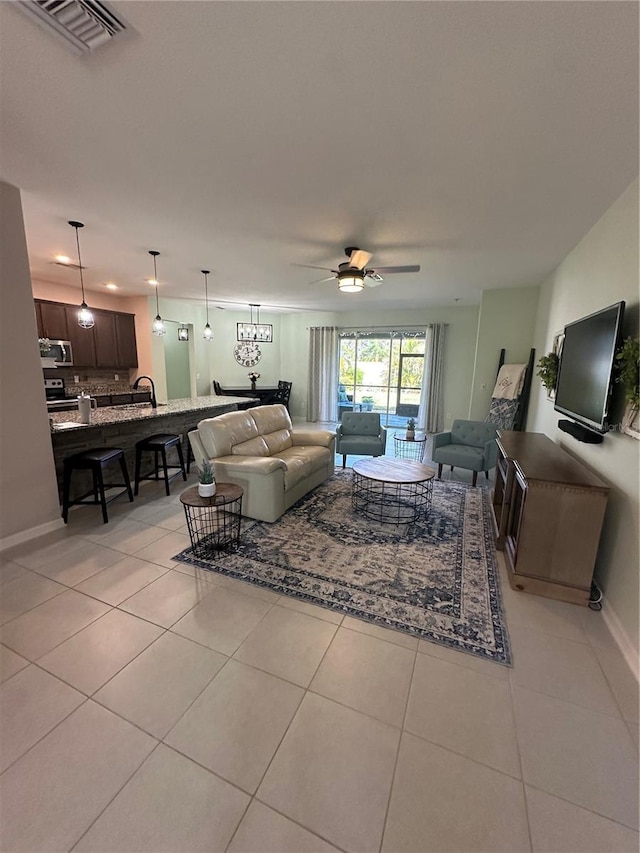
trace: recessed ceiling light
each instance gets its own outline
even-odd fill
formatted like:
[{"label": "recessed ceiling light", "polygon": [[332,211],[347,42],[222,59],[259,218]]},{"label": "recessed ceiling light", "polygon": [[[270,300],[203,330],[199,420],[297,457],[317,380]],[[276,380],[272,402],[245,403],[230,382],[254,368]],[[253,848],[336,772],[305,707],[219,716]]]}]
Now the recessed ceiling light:
[{"label": "recessed ceiling light", "polygon": [[68,256],[64,255],[56,255],[55,258],[56,262],[64,264],[68,264],[72,261],[71,260]]},{"label": "recessed ceiling light", "polygon": [[112,283],[106,283],[105,286],[107,289],[114,290],[118,289],[118,287],[116,284]]}]

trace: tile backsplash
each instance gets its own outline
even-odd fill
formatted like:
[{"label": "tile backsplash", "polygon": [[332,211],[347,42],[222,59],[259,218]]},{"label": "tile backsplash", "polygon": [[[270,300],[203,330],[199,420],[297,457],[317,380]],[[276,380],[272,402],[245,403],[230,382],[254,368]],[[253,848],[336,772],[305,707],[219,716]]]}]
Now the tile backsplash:
[{"label": "tile backsplash", "polygon": [[[129,370],[118,371],[118,380],[116,380],[114,371],[75,368],[73,367],[60,367],[52,369],[45,369],[44,374],[45,378],[64,378],[67,396],[75,397],[83,391],[92,395],[124,393],[131,391],[132,383],[129,378]],[[77,376],[79,381],[74,381]]]}]

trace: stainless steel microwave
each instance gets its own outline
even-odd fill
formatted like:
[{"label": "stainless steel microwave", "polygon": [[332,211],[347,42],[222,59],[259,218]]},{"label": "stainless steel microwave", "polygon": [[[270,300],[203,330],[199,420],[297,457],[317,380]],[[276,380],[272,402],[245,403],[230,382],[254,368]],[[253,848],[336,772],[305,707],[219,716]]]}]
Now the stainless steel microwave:
[{"label": "stainless steel microwave", "polygon": [[71,342],[62,340],[49,340],[50,347],[47,353],[41,352],[43,358],[51,359],[55,362],[56,366],[73,366],[73,356]]}]

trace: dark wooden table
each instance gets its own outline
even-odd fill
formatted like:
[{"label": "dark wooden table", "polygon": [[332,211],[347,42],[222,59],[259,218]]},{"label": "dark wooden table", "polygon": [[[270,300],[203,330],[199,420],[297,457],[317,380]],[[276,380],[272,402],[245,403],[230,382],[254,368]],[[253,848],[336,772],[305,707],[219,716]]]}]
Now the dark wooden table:
[{"label": "dark wooden table", "polygon": [[225,388],[223,389],[225,395],[244,397],[258,398],[261,404],[266,400],[270,399],[271,397],[278,389],[277,387],[257,387],[253,391],[251,387],[245,388]]}]

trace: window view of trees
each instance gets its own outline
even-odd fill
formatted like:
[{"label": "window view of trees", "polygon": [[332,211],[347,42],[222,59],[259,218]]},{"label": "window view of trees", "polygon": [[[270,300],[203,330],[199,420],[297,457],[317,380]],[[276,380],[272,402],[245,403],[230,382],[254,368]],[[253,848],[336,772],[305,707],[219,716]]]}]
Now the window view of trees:
[{"label": "window view of trees", "polygon": [[351,398],[345,402],[348,407],[354,406],[356,410],[380,412],[385,423],[417,415],[418,411],[424,366],[425,341],[423,337],[403,337],[384,334],[385,335],[360,337],[356,335],[340,338],[339,367],[339,383],[342,393]]}]

